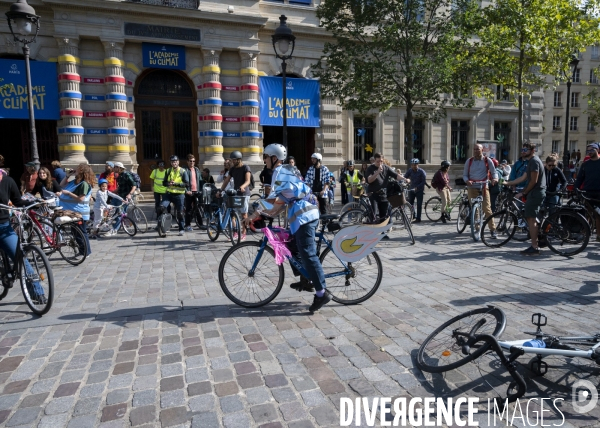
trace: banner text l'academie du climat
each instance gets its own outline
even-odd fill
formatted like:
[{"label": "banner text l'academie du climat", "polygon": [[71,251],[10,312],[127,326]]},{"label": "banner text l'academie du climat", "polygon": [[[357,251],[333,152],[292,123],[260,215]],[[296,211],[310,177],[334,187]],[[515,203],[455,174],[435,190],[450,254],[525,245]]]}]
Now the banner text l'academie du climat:
[{"label": "banner text l'academie du climat", "polygon": [[[286,90],[287,106],[287,125],[291,127],[320,127],[320,85],[318,80],[294,78],[287,78]],[[273,126],[283,126],[283,121],[282,78],[261,76],[259,79],[259,109],[260,125]]]}]

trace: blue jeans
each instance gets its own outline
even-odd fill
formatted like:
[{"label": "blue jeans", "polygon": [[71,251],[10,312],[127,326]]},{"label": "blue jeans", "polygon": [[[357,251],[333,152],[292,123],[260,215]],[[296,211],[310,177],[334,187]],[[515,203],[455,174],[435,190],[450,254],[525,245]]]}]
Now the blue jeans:
[{"label": "blue jeans", "polygon": [[184,200],[184,194],[180,194],[166,193],[163,200],[161,204],[163,208],[168,208],[171,202],[173,203],[175,208],[177,211],[177,221],[180,231],[184,229],[184,220],[183,216]]},{"label": "blue jeans", "polygon": [[[4,252],[12,261],[14,264],[15,260],[18,242],[18,238],[9,222],[0,224],[0,247]],[[39,282],[38,281],[33,282],[35,292],[39,295],[44,295],[44,291]],[[23,259],[26,272],[29,275],[34,275],[35,273],[28,261]]]},{"label": "blue jeans", "polygon": [[299,255],[301,259],[302,265],[308,274],[308,279],[311,280],[316,291],[322,290],[326,288],[324,273],[323,269],[316,252],[315,232],[320,220],[315,220],[301,226],[294,235]]}]

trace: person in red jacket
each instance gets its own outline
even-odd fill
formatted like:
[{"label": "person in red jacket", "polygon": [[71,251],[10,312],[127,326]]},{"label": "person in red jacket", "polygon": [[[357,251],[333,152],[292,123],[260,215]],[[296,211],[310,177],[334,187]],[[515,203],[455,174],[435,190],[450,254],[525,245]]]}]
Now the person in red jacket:
[{"label": "person in red jacket", "polygon": [[447,211],[449,205],[451,201],[451,197],[450,192],[451,190],[449,176],[448,172],[451,165],[449,161],[444,160],[441,164],[441,168],[436,172],[432,180],[431,185],[436,191],[440,197],[442,202],[441,208],[442,214],[441,221],[446,224],[446,220],[451,220],[450,215]]}]

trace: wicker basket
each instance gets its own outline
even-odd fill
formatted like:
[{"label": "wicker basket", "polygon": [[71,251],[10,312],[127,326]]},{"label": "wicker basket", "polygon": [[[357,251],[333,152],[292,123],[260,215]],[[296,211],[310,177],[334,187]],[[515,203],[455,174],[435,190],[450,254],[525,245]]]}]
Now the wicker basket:
[{"label": "wicker basket", "polygon": [[387,198],[392,207],[395,208],[403,206],[406,202],[406,199],[403,193],[399,193],[401,194],[392,195]]}]

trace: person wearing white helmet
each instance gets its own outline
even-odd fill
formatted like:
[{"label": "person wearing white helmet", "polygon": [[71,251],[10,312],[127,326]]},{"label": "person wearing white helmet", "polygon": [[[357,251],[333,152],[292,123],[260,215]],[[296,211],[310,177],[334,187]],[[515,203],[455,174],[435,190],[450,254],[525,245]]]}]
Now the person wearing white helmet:
[{"label": "person wearing white helmet", "polygon": [[319,153],[313,153],[311,156],[312,166],[310,166],[306,174],[305,180],[306,184],[310,187],[313,193],[318,197],[319,209],[322,215],[326,214],[326,210],[327,202],[326,197],[330,181],[330,176],[328,168],[322,164],[322,155]]},{"label": "person wearing white helmet", "polygon": [[286,147],[278,143],[274,143],[269,145],[264,148],[263,156],[267,169],[271,171],[270,180],[267,184],[268,174],[264,184],[265,186],[265,196],[268,196],[267,191],[267,187],[269,188],[269,192],[273,187],[278,174],[284,161],[287,157],[287,151]]}]

